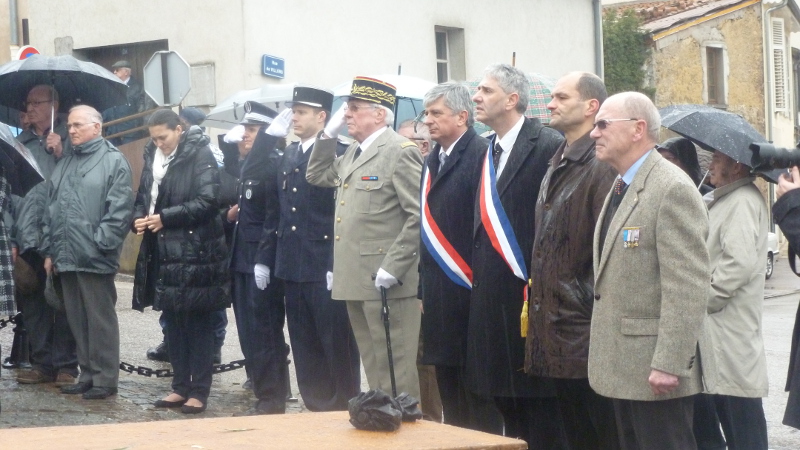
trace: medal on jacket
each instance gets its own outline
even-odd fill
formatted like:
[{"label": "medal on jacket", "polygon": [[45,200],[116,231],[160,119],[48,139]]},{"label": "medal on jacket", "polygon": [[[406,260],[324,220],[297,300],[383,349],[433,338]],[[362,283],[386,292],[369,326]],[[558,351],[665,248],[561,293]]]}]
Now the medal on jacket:
[{"label": "medal on jacket", "polygon": [[[478,196],[480,203],[481,221],[492,245],[508,265],[515,276],[526,282],[523,295],[524,302],[523,307],[527,305],[527,269],[521,250],[510,222],[500,200],[496,187],[496,172],[492,157],[496,135],[490,142],[483,167]],[[527,334],[527,329],[520,331]]]},{"label": "medal on jacket", "polygon": [[423,177],[423,189],[420,202],[421,210],[420,216],[421,220],[421,239],[443,272],[456,284],[468,289],[472,287],[473,274],[470,267],[444,235],[432,215],[427,201],[427,197],[431,187],[431,179],[429,170],[426,164]]}]

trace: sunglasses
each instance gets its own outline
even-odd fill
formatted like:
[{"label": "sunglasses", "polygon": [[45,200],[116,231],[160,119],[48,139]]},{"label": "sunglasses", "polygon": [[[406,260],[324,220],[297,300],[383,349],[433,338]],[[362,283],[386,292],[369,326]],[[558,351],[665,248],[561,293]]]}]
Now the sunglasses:
[{"label": "sunglasses", "polygon": [[602,119],[595,122],[594,126],[601,130],[605,130],[612,122],[631,121],[637,121],[640,119],[634,118],[621,118],[619,119]]}]

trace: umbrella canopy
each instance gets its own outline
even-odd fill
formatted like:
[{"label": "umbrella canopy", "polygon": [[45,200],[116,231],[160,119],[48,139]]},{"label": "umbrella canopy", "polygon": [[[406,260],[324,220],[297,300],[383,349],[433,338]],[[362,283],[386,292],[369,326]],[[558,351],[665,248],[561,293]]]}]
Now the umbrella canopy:
[{"label": "umbrella canopy", "polygon": [[211,110],[202,124],[202,126],[227,130],[231,129],[241,121],[244,115],[244,103],[248,101],[254,101],[265,105],[279,111],[285,107],[285,102],[291,102],[294,88],[296,84],[292,83],[290,84],[266,84],[258,88],[239,91],[228,97]]},{"label": "umbrella canopy", "polygon": [[[416,118],[423,111],[422,100],[427,92],[437,84],[420,78],[404,75],[378,74],[380,75],[366,75],[367,77],[377,79],[385,82],[391,84],[396,87],[395,123],[395,130],[399,124],[407,120]],[[332,109],[334,113],[340,106],[342,102],[341,97],[350,94],[352,83],[352,79],[337,85],[333,89],[335,99]]]},{"label": "umbrella canopy", "polygon": [[[547,104],[551,101],[551,93],[555,86],[557,80],[542,74],[536,73],[526,74],[530,81],[529,102],[525,114],[528,117],[539,119],[543,124],[548,124],[551,117],[550,112],[547,108]],[[467,82],[473,94],[477,91],[478,86],[483,77]]]},{"label": "umbrella canopy", "polygon": [[73,105],[86,104],[100,111],[126,103],[127,85],[112,73],[97,64],[78,60],[69,55],[55,56],[34,55],[26,59],[13,61],[0,65],[0,104],[8,107],[22,109],[30,88],[40,84],[54,86],[59,96],[60,112],[67,112]]},{"label": "umbrella canopy", "polygon": [[[765,138],[756,130],[740,115],[704,105],[683,104],[664,107],[659,110],[663,126],[691,140],[703,148],[710,151],[719,151],[739,162],[751,167],[751,160],[752,154],[748,146],[755,142],[766,142]],[[770,181],[776,182],[780,171],[773,171],[762,174]]]},{"label": "umbrella canopy", "polygon": [[44,179],[36,162],[29,149],[16,140],[10,128],[5,123],[0,123],[0,164],[3,168],[8,182],[11,188],[11,193],[19,196],[23,196],[32,188]]}]

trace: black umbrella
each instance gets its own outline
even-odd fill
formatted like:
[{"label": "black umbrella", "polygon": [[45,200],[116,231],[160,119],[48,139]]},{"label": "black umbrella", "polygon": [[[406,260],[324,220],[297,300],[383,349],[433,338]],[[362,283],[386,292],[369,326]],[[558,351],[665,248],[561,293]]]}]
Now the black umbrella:
[{"label": "black umbrella", "polygon": [[70,55],[55,56],[34,55],[26,59],[12,61],[0,66],[0,105],[18,109],[22,108],[30,88],[40,84],[53,86],[58,93],[61,112],[67,112],[73,105],[86,104],[100,111],[126,103],[127,85],[108,70],[96,64],[78,60]]},{"label": "black umbrella", "polygon": [[[757,142],[766,142],[765,138],[747,122],[744,118],[737,114],[704,105],[684,104],[664,107],[659,110],[661,117],[661,125],[691,140],[704,149],[711,151],[717,150],[737,161],[751,167],[751,161],[752,153],[749,149],[750,144]],[[761,173],[770,181],[777,182],[780,171]]]},{"label": "black umbrella", "polygon": [[0,123],[0,166],[2,166],[7,180],[11,188],[11,193],[19,196],[23,196],[32,188],[44,179],[40,172],[37,164],[30,151],[14,137],[9,127],[5,123]]}]

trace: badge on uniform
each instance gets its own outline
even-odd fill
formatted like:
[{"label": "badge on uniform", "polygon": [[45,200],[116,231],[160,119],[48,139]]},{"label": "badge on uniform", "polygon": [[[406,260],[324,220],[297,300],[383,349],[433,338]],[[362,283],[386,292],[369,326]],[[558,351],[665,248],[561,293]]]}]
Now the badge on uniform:
[{"label": "badge on uniform", "polygon": [[640,229],[639,227],[627,227],[622,230],[623,246],[625,248],[631,248],[638,247],[639,243]]},{"label": "badge on uniform", "polygon": [[364,181],[376,181],[378,180],[378,176],[362,176],[361,180]]},{"label": "badge on uniform", "polygon": [[252,196],[252,191],[249,187],[245,192],[245,198],[249,200]]}]

